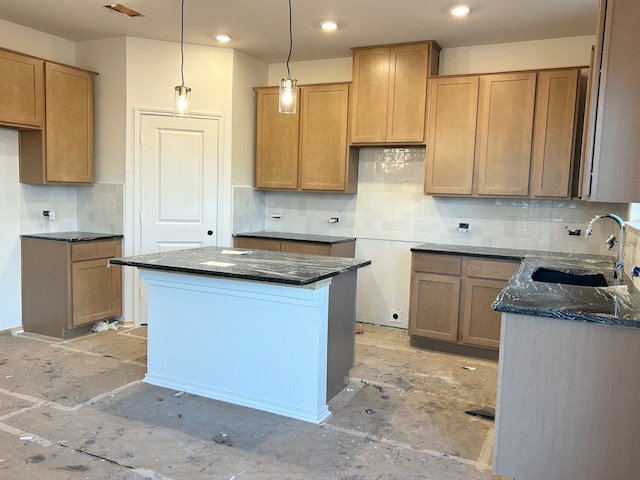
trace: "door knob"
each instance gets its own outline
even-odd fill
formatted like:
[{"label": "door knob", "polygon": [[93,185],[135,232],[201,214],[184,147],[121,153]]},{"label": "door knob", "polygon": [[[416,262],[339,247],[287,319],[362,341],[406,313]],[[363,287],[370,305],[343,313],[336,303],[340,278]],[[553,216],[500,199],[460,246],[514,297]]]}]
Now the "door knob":
[{"label": "door knob", "polygon": [[213,235],[213,231],[212,230],[208,230],[207,233],[207,235],[211,236]]}]

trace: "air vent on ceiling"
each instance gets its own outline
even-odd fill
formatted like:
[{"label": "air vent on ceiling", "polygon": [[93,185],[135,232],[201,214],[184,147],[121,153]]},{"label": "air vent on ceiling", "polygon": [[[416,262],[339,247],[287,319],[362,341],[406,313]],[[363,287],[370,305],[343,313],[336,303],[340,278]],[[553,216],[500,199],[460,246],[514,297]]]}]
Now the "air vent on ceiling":
[{"label": "air vent on ceiling", "polygon": [[103,6],[108,9],[130,17],[140,17],[145,16],[139,12],[118,3],[105,5]]}]

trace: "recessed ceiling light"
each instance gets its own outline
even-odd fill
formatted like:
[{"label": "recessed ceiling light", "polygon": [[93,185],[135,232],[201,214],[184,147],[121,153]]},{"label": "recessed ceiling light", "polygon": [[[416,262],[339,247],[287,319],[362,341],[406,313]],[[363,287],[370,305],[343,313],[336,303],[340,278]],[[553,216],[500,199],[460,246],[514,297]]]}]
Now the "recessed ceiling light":
[{"label": "recessed ceiling light", "polygon": [[231,37],[227,35],[223,34],[216,35],[216,40],[223,43],[229,42],[231,39]]},{"label": "recessed ceiling light", "polygon": [[470,12],[470,8],[467,6],[463,5],[460,5],[452,7],[449,11],[452,16],[462,17],[465,16]]},{"label": "recessed ceiling light", "polygon": [[337,29],[338,27],[337,23],[336,23],[332,21],[326,21],[321,24],[321,26],[322,30],[327,31],[332,31]]}]

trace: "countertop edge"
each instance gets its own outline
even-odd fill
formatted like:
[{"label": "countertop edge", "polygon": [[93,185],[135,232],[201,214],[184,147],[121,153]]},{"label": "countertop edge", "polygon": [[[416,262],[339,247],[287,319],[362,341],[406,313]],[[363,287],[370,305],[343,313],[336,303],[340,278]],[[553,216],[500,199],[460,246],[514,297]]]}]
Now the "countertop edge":
[{"label": "countertop edge", "polygon": [[244,233],[235,233],[231,235],[235,238],[252,238],[272,240],[294,241],[306,243],[314,243],[327,244],[329,245],[356,241],[356,237],[333,237],[329,235],[303,234],[299,234],[279,232],[248,232]]},{"label": "countertop edge", "polygon": [[352,270],[356,270],[371,264],[371,260],[364,260],[356,264],[319,275],[303,280],[298,280],[281,277],[269,277],[221,271],[212,271],[195,268],[166,265],[150,264],[145,262],[129,261],[119,258],[114,258],[109,260],[109,264],[116,265],[137,267],[138,268],[201,276],[251,281],[296,286],[306,286],[341,274]]}]

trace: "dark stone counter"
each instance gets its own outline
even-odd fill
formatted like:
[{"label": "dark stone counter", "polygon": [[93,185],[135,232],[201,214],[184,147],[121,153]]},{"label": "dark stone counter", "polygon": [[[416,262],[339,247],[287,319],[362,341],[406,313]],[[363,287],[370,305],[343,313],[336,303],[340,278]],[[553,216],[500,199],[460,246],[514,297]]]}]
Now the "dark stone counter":
[{"label": "dark stone counter", "polygon": [[[591,255],[574,255],[550,254],[545,256],[526,256],[519,268],[493,303],[493,308],[497,311],[581,321],[611,325],[634,327],[640,327],[640,294],[626,275],[621,285],[615,285],[613,277],[614,257]],[[605,287],[590,287],[535,281],[531,278],[535,270],[540,267],[585,275],[603,273],[609,286]]]},{"label": "dark stone counter", "polygon": [[92,232],[74,231],[68,231],[66,232],[54,232],[44,233],[22,234],[20,238],[28,238],[49,240],[67,242],[76,242],[115,239],[123,238],[123,234],[112,234]]},{"label": "dark stone counter", "polygon": [[[568,254],[556,252],[532,251],[513,249],[427,243],[410,249],[412,252],[514,260],[522,260],[521,265],[492,305],[493,309],[502,312],[583,321],[608,325],[614,325],[640,328],[640,294],[626,274],[621,285],[615,285],[613,274],[615,257],[611,256],[580,254]],[[585,274],[603,273],[609,286],[605,287],[588,287],[535,281],[531,278],[534,271],[540,267],[585,275]]]},{"label": "dark stone counter", "polygon": [[475,246],[427,243],[411,248],[411,252],[422,253],[426,253],[450,255],[460,255],[472,257],[476,257],[511,260],[522,260],[527,254],[543,254],[546,252],[540,252],[517,249],[498,248]]},{"label": "dark stone counter", "polygon": [[357,269],[370,264],[371,260],[364,260],[335,257],[256,250],[246,255],[226,254],[221,252],[241,252],[245,250],[219,247],[204,247],[192,249],[173,251],[110,259],[110,263],[114,264],[182,273],[293,285],[306,285],[335,276],[347,271]]},{"label": "dark stone counter", "polygon": [[291,233],[277,232],[263,232],[239,233],[232,234],[235,237],[240,237],[266,239],[277,240],[286,240],[302,242],[333,244],[348,242],[357,240],[353,237],[347,237],[305,234]]}]

